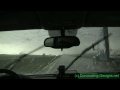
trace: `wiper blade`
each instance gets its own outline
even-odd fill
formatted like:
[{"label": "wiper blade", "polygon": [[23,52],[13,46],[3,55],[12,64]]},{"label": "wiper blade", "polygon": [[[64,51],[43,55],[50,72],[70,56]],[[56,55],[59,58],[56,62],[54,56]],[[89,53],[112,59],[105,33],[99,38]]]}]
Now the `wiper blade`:
[{"label": "wiper blade", "polygon": [[76,57],[66,68],[65,71],[69,69],[68,68],[72,65],[74,65],[72,64],[76,61],[83,55],[91,49],[93,48],[98,44],[113,34],[111,33],[105,36],[99,40],[95,42],[95,43],[83,50],[81,54]]},{"label": "wiper blade", "polygon": [[24,58],[30,54],[31,54],[36,51],[43,48],[44,46],[43,45],[31,51],[27,54],[25,54],[20,57],[18,58],[20,59],[18,59],[13,62],[9,64],[4,68],[6,68],[10,70],[12,70],[16,64],[22,60]]}]

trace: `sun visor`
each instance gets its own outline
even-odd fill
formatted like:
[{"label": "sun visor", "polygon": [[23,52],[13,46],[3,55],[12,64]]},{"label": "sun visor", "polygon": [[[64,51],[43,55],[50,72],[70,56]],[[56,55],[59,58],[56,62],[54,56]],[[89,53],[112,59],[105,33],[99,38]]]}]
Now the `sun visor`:
[{"label": "sun visor", "polygon": [[120,11],[88,11],[87,14],[86,21],[85,19],[84,27],[120,27]]},{"label": "sun visor", "polygon": [[6,31],[13,30],[17,30],[32,29],[41,29],[42,27],[39,19],[39,15],[34,11],[3,11],[5,12],[0,11],[0,31]]}]

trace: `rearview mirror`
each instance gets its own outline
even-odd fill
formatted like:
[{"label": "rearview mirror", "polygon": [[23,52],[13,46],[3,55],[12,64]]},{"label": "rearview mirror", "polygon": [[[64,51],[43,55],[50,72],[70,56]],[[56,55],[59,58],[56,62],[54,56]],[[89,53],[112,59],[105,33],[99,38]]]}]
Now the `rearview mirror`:
[{"label": "rearview mirror", "polygon": [[45,39],[44,44],[45,47],[60,48],[69,48],[75,46],[79,46],[80,45],[80,41],[77,37],[73,36],[66,36],[62,37],[60,36],[58,37],[52,37]]}]

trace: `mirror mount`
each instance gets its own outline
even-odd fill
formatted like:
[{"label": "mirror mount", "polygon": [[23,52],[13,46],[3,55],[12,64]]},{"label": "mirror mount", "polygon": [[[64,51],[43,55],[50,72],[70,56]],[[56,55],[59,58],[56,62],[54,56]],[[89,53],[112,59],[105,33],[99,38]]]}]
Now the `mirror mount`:
[{"label": "mirror mount", "polygon": [[[60,30],[61,36],[62,37],[66,36],[65,35],[65,31],[64,27]],[[61,51],[63,51],[63,48],[61,48]]]},{"label": "mirror mount", "polygon": [[61,32],[61,36],[65,36],[65,31],[64,27],[59,31]]}]

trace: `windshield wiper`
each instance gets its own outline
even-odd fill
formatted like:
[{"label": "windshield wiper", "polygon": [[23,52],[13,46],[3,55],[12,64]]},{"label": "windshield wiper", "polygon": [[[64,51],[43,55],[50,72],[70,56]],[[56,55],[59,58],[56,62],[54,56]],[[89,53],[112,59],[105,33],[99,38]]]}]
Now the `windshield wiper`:
[{"label": "windshield wiper", "polygon": [[107,38],[112,35],[111,33],[105,36],[99,40],[95,42],[95,43],[83,50],[81,54],[76,57],[66,68],[65,71],[69,69],[68,68],[72,65],[74,65],[72,64],[80,58],[80,57],[93,48],[98,44]]},{"label": "windshield wiper", "polygon": [[26,57],[30,54],[31,54],[36,51],[41,49],[45,46],[43,45],[31,51],[30,52],[19,57],[19,59],[18,59],[13,62],[9,64],[4,68],[6,68],[10,70],[12,70],[16,64],[22,60],[22,59]]}]

